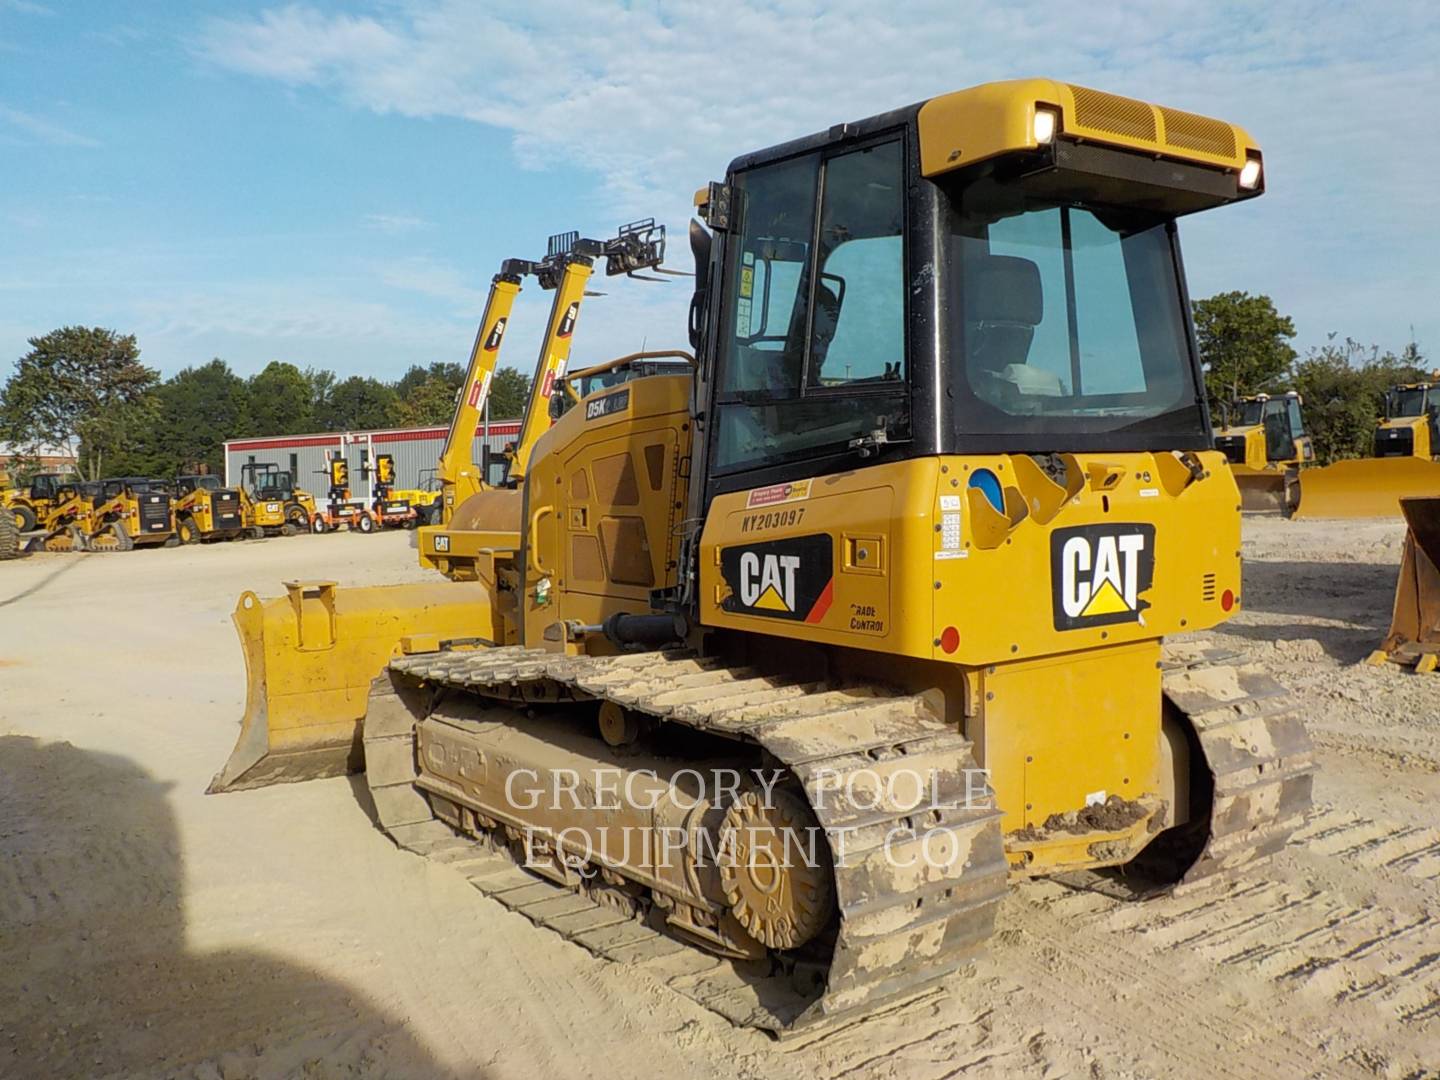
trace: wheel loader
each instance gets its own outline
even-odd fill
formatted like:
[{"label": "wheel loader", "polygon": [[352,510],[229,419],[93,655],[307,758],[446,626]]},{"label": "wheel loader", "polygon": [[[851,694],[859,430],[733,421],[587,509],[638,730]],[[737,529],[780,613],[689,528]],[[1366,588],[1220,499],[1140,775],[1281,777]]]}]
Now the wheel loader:
[{"label": "wheel loader", "polygon": [[183,545],[205,541],[237,539],[243,535],[246,525],[240,491],[222,486],[220,477],[212,475],[189,474],[177,476],[174,487],[175,501],[173,507],[176,524],[176,535]]},{"label": "wheel loader", "polygon": [[437,524],[441,521],[443,489],[437,475],[437,469],[421,470],[418,480],[418,486],[411,488],[394,488],[389,492],[392,498],[404,501],[415,509],[418,525]]},{"label": "wheel loader", "polygon": [[34,476],[26,487],[7,489],[0,493],[0,505],[9,509],[19,532],[23,534],[35,530],[43,521],[47,512],[55,503],[61,488],[74,485],[76,479],[64,473],[42,473]]},{"label": "wheel loader", "polygon": [[537,441],[516,500],[454,512],[514,544],[476,547],[476,580],[356,589],[292,580],[279,600],[243,593],[235,613],[250,682],[239,741],[212,792],[364,770],[378,822],[402,848],[452,865],[481,891],[593,953],[642,969],[736,1023],[779,1032],[862,1012],[934,985],[984,947],[1010,880],[1069,871],[1108,871],[1155,888],[1188,888],[1261,874],[1310,806],[1313,753],[1299,714],[1274,679],[1203,641],[1163,642],[1217,625],[1242,607],[1238,490],[1212,438],[1178,250],[1177,218],[1258,196],[1265,188],[1260,148],[1242,129],[1206,117],[1045,79],[979,85],[740,157],[698,196],[689,371],[623,377],[588,394]]},{"label": "wheel loader", "polygon": [[1247,512],[1292,514],[1299,501],[1299,472],[1315,460],[1312,440],[1305,432],[1302,415],[1302,401],[1298,392],[1290,391],[1282,395],[1257,394],[1234,402],[1222,410],[1225,423],[1216,431],[1215,448],[1224,454],[1240,491],[1242,509]]},{"label": "wheel loader", "polygon": [[1300,480],[1300,502],[1294,516],[1305,518],[1403,517],[1402,501],[1414,497],[1422,498],[1440,492],[1440,395],[1440,384],[1427,382],[1397,385],[1386,392],[1384,416],[1377,421],[1371,457],[1338,461],[1318,469],[1306,470]]},{"label": "wheel loader", "polygon": [[16,519],[13,515],[0,514],[0,562],[18,558],[22,553],[20,530]]}]

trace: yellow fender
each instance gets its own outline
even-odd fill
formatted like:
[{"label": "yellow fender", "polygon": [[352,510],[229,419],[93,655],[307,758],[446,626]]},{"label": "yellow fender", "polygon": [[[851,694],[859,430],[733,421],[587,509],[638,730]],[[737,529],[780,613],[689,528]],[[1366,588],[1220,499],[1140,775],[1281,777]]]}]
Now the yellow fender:
[{"label": "yellow fender", "polygon": [[339,775],[363,769],[362,726],[370,684],[400,648],[401,639],[424,634],[434,647],[447,640],[493,641],[496,630],[486,587],[474,582],[448,582],[342,589],[332,580],[285,581],[286,596],[265,600],[248,591],[241,595],[233,615],[247,669],[247,703],[236,747],[207,790],[212,793]]},{"label": "yellow fender", "polygon": [[1302,470],[1300,474],[1300,501],[1294,516],[1298,518],[1354,518],[1402,516],[1400,499],[1440,495],[1440,463],[1428,459],[1396,457],[1345,460],[1323,467]]}]

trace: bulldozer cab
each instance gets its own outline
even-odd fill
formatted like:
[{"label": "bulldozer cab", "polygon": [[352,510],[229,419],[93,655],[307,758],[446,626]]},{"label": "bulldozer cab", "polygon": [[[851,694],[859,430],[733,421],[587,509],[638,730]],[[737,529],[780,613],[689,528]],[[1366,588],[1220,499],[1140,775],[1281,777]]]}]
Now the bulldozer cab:
[{"label": "bulldozer cab", "polygon": [[1298,395],[1293,392],[1282,397],[1265,399],[1262,403],[1262,415],[1260,421],[1262,427],[1267,461],[1277,463],[1294,461],[1301,455],[1297,453],[1297,443],[1306,437],[1300,410],[1301,403]]},{"label": "bulldozer cab", "polygon": [[1375,435],[1375,457],[1405,456],[1425,459],[1433,457],[1440,451],[1440,405],[1433,383],[1398,385],[1387,392],[1385,400],[1385,418],[1377,427]]},{"label": "bulldozer cab", "polygon": [[1211,447],[1211,431],[1178,268],[1177,217],[1261,193],[1258,156],[1237,142],[1230,168],[1193,163],[1179,170],[1153,156],[1061,137],[1062,111],[1044,100],[1055,84],[1036,83],[1038,98],[1001,133],[988,96],[960,93],[734,160],[726,178],[699,198],[710,232],[691,237],[699,266],[690,327],[701,356],[693,411],[708,418],[703,497],[852,468],[860,461],[955,453],[1205,450]]}]

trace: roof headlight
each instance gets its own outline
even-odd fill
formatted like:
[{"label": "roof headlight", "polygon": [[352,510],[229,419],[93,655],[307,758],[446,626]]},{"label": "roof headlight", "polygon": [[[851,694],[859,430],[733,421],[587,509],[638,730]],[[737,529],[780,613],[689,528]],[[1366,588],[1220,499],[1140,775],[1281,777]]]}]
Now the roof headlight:
[{"label": "roof headlight", "polygon": [[1238,182],[1241,189],[1248,190],[1255,190],[1259,184],[1262,170],[1261,161],[1257,158],[1248,158],[1240,172]]},{"label": "roof headlight", "polygon": [[1033,137],[1036,144],[1042,146],[1052,144],[1058,127],[1058,114],[1053,108],[1037,107],[1034,114],[1032,130]]}]

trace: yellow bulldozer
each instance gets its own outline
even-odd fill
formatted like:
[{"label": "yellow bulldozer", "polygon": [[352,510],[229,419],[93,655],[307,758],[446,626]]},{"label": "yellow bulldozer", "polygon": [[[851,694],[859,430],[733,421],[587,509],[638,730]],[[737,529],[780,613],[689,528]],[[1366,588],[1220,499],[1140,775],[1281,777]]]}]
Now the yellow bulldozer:
[{"label": "yellow bulldozer", "polygon": [[1221,410],[1225,422],[1215,435],[1215,448],[1224,454],[1240,491],[1242,509],[1247,512],[1292,514],[1299,500],[1299,471],[1314,460],[1313,443],[1304,430],[1301,396],[1293,390],[1282,395],[1256,394],[1231,403]]},{"label": "yellow bulldozer", "polygon": [[1258,196],[1265,185],[1258,145],[1230,123],[1059,82],[1035,79],[976,86],[743,156],[697,196],[690,360],[683,372],[636,370],[622,357],[538,440],[515,498],[453,510],[489,539],[470,548],[475,580],[364,588],[292,580],[278,600],[243,593],[235,612],[250,683],[239,741],[213,792],[363,769],[381,825],[402,848],[451,864],[483,892],[594,953],[644,969],[734,1022],[779,1032],[861,1011],[930,986],[968,961],[990,936],[1009,878],[1108,868],[1159,889],[1245,878],[1283,846],[1311,803],[1312,749],[1299,715],[1275,680],[1210,644],[1162,639],[1215,626],[1242,606],[1238,490],[1212,440],[1177,245],[1177,218]]},{"label": "yellow bulldozer", "polygon": [[1397,385],[1386,393],[1384,415],[1377,421],[1371,457],[1337,461],[1321,468],[1305,470],[1300,479],[1300,501],[1294,516],[1302,518],[1402,517],[1402,500],[1440,495],[1440,395],[1440,384],[1429,382]]}]

